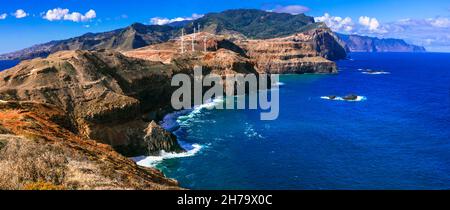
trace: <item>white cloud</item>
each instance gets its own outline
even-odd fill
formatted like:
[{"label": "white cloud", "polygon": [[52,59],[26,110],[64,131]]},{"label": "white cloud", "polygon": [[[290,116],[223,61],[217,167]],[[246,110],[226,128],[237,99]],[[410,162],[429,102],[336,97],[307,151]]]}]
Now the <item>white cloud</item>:
[{"label": "white cloud", "polygon": [[378,20],[376,18],[372,18],[365,16],[361,16],[359,19],[359,23],[363,26],[367,27],[369,31],[376,31],[378,30],[380,25]]},{"label": "white cloud", "polygon": [[14,12],[16,13],[13,13],[13,17],[14,16],[19,19],[22,18],[27,17],[28,15],[23,9],[19,9]]},{"label": "white cloud", "polygon": [[432,18],[428,19],[429,22],[432,26],[442,28],[446,28],[450,27],[450,20],[449,18],[439,17],[437,18]]},{"label": "white cloud", "polygon": [[168,24],[174,22],[189,20],[194,20],[203,17],[203,15],[195,14],[195,13],[190,17],[180,17],[169,19],[170,18],[165,18],[157,17],[151,18],[150,23],[156,25],[163,25]]},{"label": "white cloud", "polygon": [[315,20],[317,22],[323,22],[330,28],[334,31],[349,32],[353,31],[354,27],[354,24],[351,18],[349,17],[341,18],[343,17],[335,16],[331,16],[330,14],[326,13],[324,15],[320,17],[316,17]]},{"label": "white cloud", "polygon": [[315,22],[323,22],[330,28],[334,31],[339,32],[345,33],[374,34],[372,33],[378,34],[382,34],[387,32],[384,25],[383,27],[376,18],[372,18],[365,16],[360,16],[358,23],[353,22],[352,18],[348,17],[333,16],[328,13],[323,14],[325,15],[319,17],[315,17]]},{"label": "white cloud", "polygon": [[358,22],[352,22],[351,18],[347,17],[346,18],[335,16],[325,13],[323,16],[315,18],[316,22],[323,22],[334,31],[340,33],[364,35],[382,38],[396,38],[403,39],[409,43],[424,46],[427,50],[434,51],[450,51],[450,17],[439,17],[423,19],[412,19],[410,18],[402,19],[390,22],[380,22],[374,17],[361,16],[358,20]]},{"label": "white cloud", "polygon": [[1,14],[0,15],[0,20],[3,20],[7,18],[7,14],[5,13]]},{"label": "white cloud", "polygon": [[70,13],[69,9],[55,8],[56,9],[48,10],[42,18],[46,19],[50,21],[61,20],[67,20],[75,22],[83,22],[96,18],[96,13],[95,11],[91,9],[87,12],[84,15],[78,12],[74,12]]},{"label": "white cloud", "polygon": [[308,7],[300,5],[293,5],[283,6],[279,5],[274,8],[274,9],[268,11],[279,13],[287,13],[295,15],[304,13],[310,11],[310,10]]}]

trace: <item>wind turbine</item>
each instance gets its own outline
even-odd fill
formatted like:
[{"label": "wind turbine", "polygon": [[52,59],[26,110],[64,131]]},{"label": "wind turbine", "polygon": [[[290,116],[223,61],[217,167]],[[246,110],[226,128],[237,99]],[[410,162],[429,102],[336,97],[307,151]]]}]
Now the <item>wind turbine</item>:
[{"label": "wind turbine", "polygon": [[196,32],[196,29],[194,25],[193,37],[192,40],[192,50],[194,53],[195,49],[194,44]]},{"label": "wind turbine", "polygon": [[183,55],[184,51],[184,28],[182,28],[181,32],[182,30],[181,41],[181,52]]}]

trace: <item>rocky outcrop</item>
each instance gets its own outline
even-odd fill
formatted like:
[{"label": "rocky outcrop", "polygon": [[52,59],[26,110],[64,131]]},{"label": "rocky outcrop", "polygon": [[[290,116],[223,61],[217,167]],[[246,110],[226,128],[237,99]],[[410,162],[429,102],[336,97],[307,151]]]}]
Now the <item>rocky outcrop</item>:
[{"label": "rocky outcrop", "polygon": [[[162,119],[163,114],[171,111],[171,96],[175,88],[170,85],[172,75],[180,72],[192,74],[194,66],[199,65],[204,66],[204,74],[213,73],[221,75],[241,73],[257,73],[252,62],[247,58],[238,53],[243,50],[232,43],[225,40],[209,40],[206,47],[215,51],[203,53],[197,51],[183,54],[167,50],[152,50],[161,47],[177,45],[173,41],[128,54],[137,58],[128,57],[118,52],[112,51],[62,51],[51,55],[45,59],[35,59],[22,62],[13,68],[0,73],[0,100],[7,101],[30,101],[54,105],[65,111],[69,117],[62,125],[67,129],[86,138],[110,145],[125,156],[134,156],[146,154],[154,154],[157,149],[169,152],[181,152],[180,146],[162,133],[161,139],[169,139],[167,143],[155,143],[149,140],[146,130],[152,120]],[[169,59],[163,63],[161,58]],[[204,45],[198,44],[198,48]]]},{"label": "rocky outcrop", "polygon": [[412,45],[407,43],[403,40],[399,39],[381,39],[373,37],[355,35],[351,35],[337,34],[340,40],[342,45],[350,52],[424,52],[427,50],[421,46]]},{"label": "rocky outcrop", "polygon": [[244,48],[250,58],[255,62],[259,72],[283,74],[290,73],[337,73],[337,68],[335,63],[325,58],[341,59],[346,56],[345,50],[335,41],[328,29],[316,29],[307,32],[281,38],[261,40],[242,40],[238,42],[238,45]]},{"label": "rocky outcrop", "polygon": [[131,160],[114,151],[112,147],[81,136],[66,128],[71,120],[67,112],[53,105],[31,102],[8,102],[2,101],[0,105],[0,125],[1,129],[0,136],[0,189],[26,189],[30,190],[73,189],[180,189],[176,180],[166,178],[160,171],[152,168],[144,168],[137,165]]},{"label": "rocky outcrop", "polygon": [[36,59],[23,62],[13,68],[0,73],[0,99],[7,101],[31,101],[54,105],[65,111],[71,120],[63,123],[66,128],[84,137],[96,140],[110,145],[126,155],[139,155],[147,153],[147,146],[143,140],[148,123],[141,117],[147,112],[158,112],[166,107],[170,107],[170,98],[172,91],[170,84],[170,79],[176,68],[162,63],[129,58],[117,52],[109,51],[96,52],[80,51],[63,51],[52,55],[45,59]]},{"label": "rocky outcrop", "polygon": [[149,155],[158,155],[161,150],[167,151],[180,152],[185,152],[185,150],[179,145],[175,136],[171,133],[165,130],[154,121],[152,121],[145,130],[146,134],[144,137],[144,140],[148,146],[147,152],[148,150]]},{"label": "rocky outcrop", "polygon": [[[253,63],[247,56],[245,50],[231,41],[221,36],[203,32],[201,33],[196,33],[195,38],[193,34],[187,35],[181,38],[175,39],[165,43],[152,45],[139,49],[122,52],[128,56],[153,61],[157,61],[162,62],[168,65],[174,65],[181,72],[190,74],[195,66],[202,66],[204,74],[212,73],[220,75],[234,74],[239,73],[246,74],[250,73],[259,74]],[[194,50],[192,50],[192,39],[194,39]],[[181,39],[183,39],[184,48],[181,47]]]},{"label": "rocky outcrop", "polygon": [[[336,64],[324,57],[346,56],[345,51],[334,39],[329,40],[325,38],[330,30],[325,28],[281,38],[261,40],[251,40],[243,38],[232,41],[225,36],[203,32],[195,34],[194,49],[196,51],[192,51],[192,40],[194,37],[192,34],[164,43],[124,52],[127,56],[176,65],[181,69],[191,69],[196,65],[202,66],[208,73],[214,73],[223,75],[227,74],[252,72],[256,74],[263,73],[275,73],[279,74],[298,73],[336,73],[337,69]],[[332,50],[327,50],[319,49],[319,47],[326,40],[338,48]],[[183,39],[184,46],[182,54],[181,39]],[[185,66],[179,66],[181,62]]]}]

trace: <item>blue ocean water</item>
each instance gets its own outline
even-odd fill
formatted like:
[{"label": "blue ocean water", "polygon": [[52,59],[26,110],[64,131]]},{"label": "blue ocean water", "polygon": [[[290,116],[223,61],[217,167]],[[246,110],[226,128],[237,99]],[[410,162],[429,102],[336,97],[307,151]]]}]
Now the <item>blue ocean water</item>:
[{"label": "blue ocean water", "polygon": [[[280,87],[280,117],[275,121],[260,121],[259,110],[210,110],[204,109],[178,119],[179,128],[175,133],[184,145],[195,145],[189,154],[181,155],[165,154],[167,159],[159,158],[156,166],[168,176],[177,179],[183,187],[194,189],[450,189],[450,54],[426,53],[415,54],[409,53],[388,53],[378,54],[356,53],[351,55],[352,59],[338,62],[340,70],[339,75],[286,75],[281,77],[281,82],[285,84]],[[364,96],[365,100],[354,102],[321,99],[322,96],[333,95],[343,96],[351,93]],[[179,113],[167,116],[165,124],[172,127]],[[364,74],[362,69],[382,70],[390,74]]]},{"label": "blue ocean water", "polygon": [[18,64],[19,62],[20,61],[12,60],[0,60],[0,71],[10,68],[11,68]]}]

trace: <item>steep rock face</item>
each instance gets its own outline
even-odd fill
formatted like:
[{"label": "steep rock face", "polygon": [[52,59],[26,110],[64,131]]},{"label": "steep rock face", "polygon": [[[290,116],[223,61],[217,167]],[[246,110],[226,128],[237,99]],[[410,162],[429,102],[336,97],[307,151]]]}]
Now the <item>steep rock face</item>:
[{"label": "steep rock face", "polygon": [[0,73],[0,99],[7,101],[33,101],[55,105],[67,112],[71,121],[66,127],[72,131],[81,135],[110,145],[127,155],[146,154],[147,146],[143,140],[148,123],[141,119],[142,114],[153,111],[158,111],[162,108],[169,106],[172,89],[170,85],[170,78],[174,70],[172,66],[150,61],[128,58],[119,53],[110,51],[97,52],[77,51],[63,51],[52,55],[45,59],[37,59],[23,62],[13,68]]},{"label": "steep rock face", "polygon": [[148,147],[148,151],[150,155],[156,155],[162,150],[167,151],[182,152],[186,151],[184,149],[180,147],[177,141],[175,136],[171,133],[165,130],[154,121],[152,121],[145,130],[146,134],[143,140],[147,143]]},{"label": "steep rock face", "polygon": [[342,44],[349,52],[425,52],[426,50],[424,47],[413,45],[407,43],[403,40],[399,39],[381,39],[373,37],[362,36],[356,35],[350,35],[338,34]]},{"label": "steep rock face", "polygon": [[161,172],[155,169],[139,167],[132,161],[116,152],[109,146],[78,135],[67,129],[66,125],[72,121],[65,111],[53,105],[30,102],[10,102],[0,101],[0,189],[29,189],[33,190],[40,189],[180,189],[176,181],[165,177]]},{"label": "steep rock face", "polygon": [[312,42],[315,51],[317,51],[320,56],[330,60],[335,60],[346,59],[347,55],[345,48],[339,43],[338,38],[330,29],[325,26],[323,26],[317,29],[310,30],[304,33],[306,36],[310,36],[306,42]]},{"label": "steep rock face", "polygon": [[238,45],[245,49],[249,57],[255,62],[259,72],[274,73],[280,74],[287,73],[337,73],[337,68],[335,63],[323,57],[334,58],[341,58],[346,56],[345,50],[337,43],[327,29],[319,29],[317,30],[313,30],[306,33],[302,33],[287,37],[273,39],[259,40],[242,40],[238,42]]},{"label": "steep rock face", "polygon": [[[263,73],[275,73],[279,74],[292,73],[337,73],[337,68],[335,63],[323,57],[346,56],[345,51],[336,41],[327,39],[329,29],[318,29],[306,33],[302,33],[287,37],[273,39],[259,40],[250,40],[243,38],[232,41],[225,36],[203,32],[195,34],[194,51],[192,51],[192,40],[194,37],[192,34],[164,43],[124,52],[125,55],[144,59],[152,61],[160,61],[165,63],[177,65],[181,69],[191,69],[196,65],[202,66],[207,72],[223,75],[228,74],[252,72],[256,74]],[[319,48],[327,40],[336,48],[332,50],[325,50]],[[181,46],[181,38],[184,44],[183,48]],[[181,53],[182,48],[185,53]],[[183,66],[178,65],[183,62]]]}]

